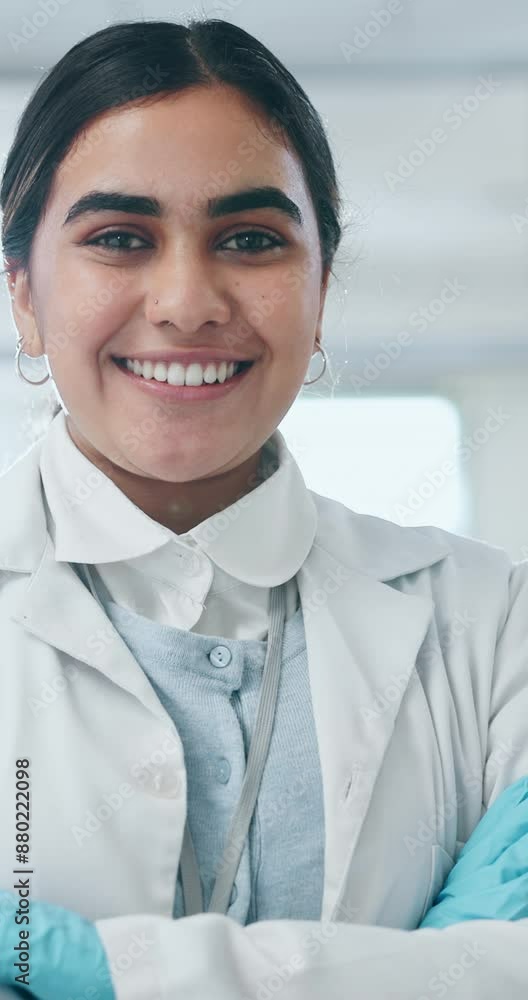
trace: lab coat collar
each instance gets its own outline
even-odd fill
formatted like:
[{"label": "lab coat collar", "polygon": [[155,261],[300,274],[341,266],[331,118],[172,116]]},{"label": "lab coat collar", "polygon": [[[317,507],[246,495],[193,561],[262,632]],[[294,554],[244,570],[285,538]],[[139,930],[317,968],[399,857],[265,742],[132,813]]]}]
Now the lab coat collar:
[{"label": "lab coat collar", "polygon": [[266,479],[248,494],[222,511],[214,514],[186,533],[177,534],[153,519],[136,505],[81,452],[70,436],[62,409],[52,421],[42,447],[40,462],[41,474],[52,519],[56,561],[96,564],[116,562],[140,557],[172,542],[179,544],[194,540],[211,561],[233,577],[247,584],[268,587],[284,583],[295,575],[313,544],[317,520],[315,506],[298,466],[293,460],[279,429],[265,442],[262,459]]},{"label": "lab coat collar", "polygon": [[[325,814],[325,876],[322,919],[353,919],[353,915],[339,910],[349,864],[361,834],[373,792],[406,691],[416,673],[415,664],[433,616],[434,605],[431,597],[405,593],[387,582],[445,559],[451,550],[442,537],[358,515],[333,500],[311,493],[317,513],[317,529],[312,547],[296,576],[303,613],[310,684],[322,773]],[[170,729],[174,726],[147,677],[122,639],[109,623],[102,609],[69,565],[55,560],[54,545],[46,529],[39,465],[42,444],[38,442],[0,478],[0,505],[4,516],[0,529],[0,568],[30,574],[27,585],[8,589],[6,613],[21,627],[52,646],[98,670],[135,697]]]}]

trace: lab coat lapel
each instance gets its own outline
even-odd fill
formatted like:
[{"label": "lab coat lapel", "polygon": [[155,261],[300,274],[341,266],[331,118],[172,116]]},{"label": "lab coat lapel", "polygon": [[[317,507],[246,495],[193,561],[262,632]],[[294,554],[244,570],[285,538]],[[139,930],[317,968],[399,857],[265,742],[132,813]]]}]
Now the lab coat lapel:
[{"label": "lab coat lapel", "polygon": [[49,534],[46,507],[44,503],[39,463],[44,438],[40,438],[0,478],[0,508],[2,515],[0,526],[0,569],[30,574],[15,592],[8,613],[10,618],[51,646],[96,669],[136,697],[153,713],[173,727],[173,723],[157,697],[149,681],[124,641],[69,563],[55,560],[54,546]]},{"label": "lab coat lapel", "polygon": [[42,557],[33,575],[28,581],[26,589],[21,588],[10,614],[10,618],[47,643],[74,658],[95,668],[141,701],[147,709],[173,726],[172,720],[159,701],[149,681],[126,644],[91,594],[68,563],[55,561],[52,540],[48,537]]},{"label": "lab coat lapel", "polygon": [[357,570],[315,545],[297,577],[304,619],[309,672],[323,781],[326,837],[325,850],[325,886],[321,919],[347,919],[346,908],[337,906],[348,865],[359,839],[377,777],[383,762],[402,700],[414,670],[418,652],[426,634],[434,605],[430,599],[405,594]]}]

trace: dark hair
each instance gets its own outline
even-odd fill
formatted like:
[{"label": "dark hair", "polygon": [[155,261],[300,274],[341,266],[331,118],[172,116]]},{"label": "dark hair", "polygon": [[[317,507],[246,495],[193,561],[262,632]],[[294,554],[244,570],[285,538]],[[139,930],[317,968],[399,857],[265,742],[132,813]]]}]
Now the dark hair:
[{"label": "dark hair", "polygon": [[97,31],[73,46],[54,66],[36,88],[18,122],[15,137],[6,160],[0,190],[3,253],[9,269],[29,267],[32,240],[50,193],[55,171],[79,135],[94,117],[132,101],[148,102],[169,93],[199,86],[229,85],[237,89],[265,114],[282,140],[288,142],[299,157],[317,219],[323,268],[330,271],[342,234],[340,217],[342,205],[332,155],[321,118],[297,80],[267,47],[241,28],[221,19],[191,20],[187,25],[164,21],[124,21]]}]

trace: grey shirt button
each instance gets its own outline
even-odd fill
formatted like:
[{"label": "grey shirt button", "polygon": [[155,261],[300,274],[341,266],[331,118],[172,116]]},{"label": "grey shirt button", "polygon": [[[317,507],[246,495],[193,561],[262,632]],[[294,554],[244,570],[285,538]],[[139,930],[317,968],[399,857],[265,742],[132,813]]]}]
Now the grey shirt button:
[{"label": "grey shirt button", "polygon": [[231,662],[232,656],[231,651],[225,645],[218,645],[211,650],[209,654],[209,661],[216,667],[225,667]]},{"label": "grey shirt button", "polygon": [[228,760],[224,758],[219,758],[216,765],[215,774],[216,778],[219,782],[224,784],[228,782],[231,775],[231,766]]}]

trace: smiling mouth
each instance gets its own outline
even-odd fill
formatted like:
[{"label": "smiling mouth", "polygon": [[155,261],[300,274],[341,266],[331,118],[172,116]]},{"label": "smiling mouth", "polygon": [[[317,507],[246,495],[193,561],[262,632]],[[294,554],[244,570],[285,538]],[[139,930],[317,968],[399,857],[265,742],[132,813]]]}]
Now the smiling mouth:
[{"label": "smiling mouth", "polygon": [[[211,382],[211,379],[205,380],[203,366],[193,365],[193,379],[187,383],[187,370],[191,365],[172,364],[173,369],[178,369],[178,374],[175,379],[171,378],[171,364],[163,364],[156,376],[154,373],[157,366],[150,365],[148,374],[144,374],[137,362],[135,367],[131,359],[112,356],[112,359],[116,365],[126,371],[136,375],[146,382],[157,382],[161,384],[172,385],[182,387],[196,387],[211,385],[221,385],[242,374],[254,365],[254,361],[240,361],[233,365],[231,372],[227,369],[222,380],[215,377]],[[200,366],[201,372],[195,371]]]},{"label": "smiling mouth", "polygon": [[[154,367],[151,363],[146,370],[146,375],[141,374],[127,363],[127,360],[112,356],[112,362],[129,384],[135,385],[140,392],[145,393],[153,398],[158,397],[171,402],[185,402],[190,404],[209,403],[237,392],[239,386],[243,385],[249,376],[249,371],[257,364],[256,360],[241,363],[237,370],[235,365],[222,366],[221,376],[225,375],[224,380],[204,381],[198,370],[191,373],[191,384],[187,384],[187,372],[185,376],[185,383],[181,384],[182,371],[176,372],[173,380],[169,381],[169,370],[165,367],[157,371],[158,378],[154,377]],[[210,370],[209,377],[216,373]]]}]

